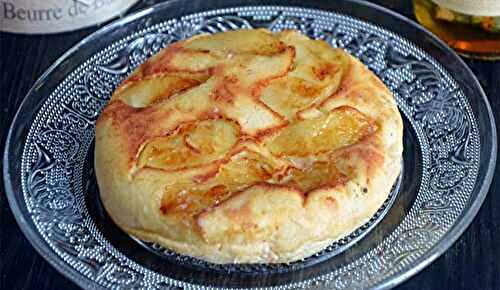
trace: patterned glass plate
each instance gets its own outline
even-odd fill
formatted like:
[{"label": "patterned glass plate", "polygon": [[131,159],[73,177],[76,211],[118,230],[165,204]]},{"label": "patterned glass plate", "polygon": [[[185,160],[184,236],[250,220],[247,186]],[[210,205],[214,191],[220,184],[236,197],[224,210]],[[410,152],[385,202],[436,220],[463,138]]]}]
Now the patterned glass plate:
[{"label": "patterned glass plate", "polygon": [[[445,251],[468,226],[485,198],[496,160],[496,131],[490,107],[476,79],[464,63],[445,45],[416,24],[383,8],[364,2],[342,0],[330,1],[288,1],[284,7],[281,1],[266,1],[265,6],[256,1],[231,0],[227,1],[196,0],[189,3],[174,0],[153,7],[110,24],[85,39],[59,59],[35,84],[24,100],[11,127],[4,157],[4,177],[10,205],[21,228],[38,252],[62,273],[84,288],[211,289],[243,288],[288,289],[329,289],[390,288],[415,274]],[[117,229],[101,206],[93,169],[94,122],[114,89],[137,65],[169,43],[197,34],[264,26],[270,30],[297,29],[313,38],[324,40],[334,47],[342,47],[362,60],[393,91],[404,120],[404,144],[403,171],[388,200],[369,222],[320,253],[298,262],[274,265],[216,265],[173,253],[156,245],[136,240]]]}]

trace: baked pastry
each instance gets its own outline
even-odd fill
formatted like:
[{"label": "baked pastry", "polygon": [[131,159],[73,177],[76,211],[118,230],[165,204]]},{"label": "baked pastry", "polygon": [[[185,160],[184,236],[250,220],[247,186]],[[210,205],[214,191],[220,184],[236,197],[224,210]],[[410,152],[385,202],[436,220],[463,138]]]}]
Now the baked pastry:
[{"label": "baked pastry", "polygon": [[312,40],[296,31],[273,33],[266,30],[241,30],[209,35],[201,35],[172,44],[145,62],[118,87],[96,123],[95,168],[102,201],[111,218],[126,232],[141,239],[156,242],[179,253],[200,258],[215,263],[270,263],[294,261],[318,252],[334,241],[348,234],[371,218],[387,197],[399,173],[402,154],[402,121],[392,94],[379,79],[358,60],[340,49],[334,49],[323,41]]}]

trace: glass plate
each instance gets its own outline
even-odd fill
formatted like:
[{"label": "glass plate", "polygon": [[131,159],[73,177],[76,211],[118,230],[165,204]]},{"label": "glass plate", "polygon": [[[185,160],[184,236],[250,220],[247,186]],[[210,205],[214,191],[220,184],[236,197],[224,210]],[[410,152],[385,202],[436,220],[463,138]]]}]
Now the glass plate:
[{"label": "glass plate", "polygon": [[[265,7],[257,1],[196,1],[186,5],[184,1],[168,1],[110,24],[85,39],[66,53],[37,81],[24,100],[10,129],[4,157],[4,176],[9,203],[21,228],[38,252],[62,273],[84,288],[214,289],[225,288],[313,289],[390,288],[415,274],[445,251],[469,225],[484,199],[491,181],[496,159],[496,131],[490,107],[478,82],[466,65],[445,45],[418,25],[390,11],[372,4],[356,1],[286,1],[266,1]],[[342,47],[363,61],[393,91],[404,120],[404,142],[403,171],[388,200],[369,222],[319,254],[295,263],[272,265],[216,265],[173,253],[156,245],[138,241],[118,230],[101,206],[93,172],[93,142],[95,121],[114,89],[137,65],[169,43],[200,33],[207,33],[251,27],[264,27],[272,30],[297,29],[313,38],[324,40],[334,47]]]}]

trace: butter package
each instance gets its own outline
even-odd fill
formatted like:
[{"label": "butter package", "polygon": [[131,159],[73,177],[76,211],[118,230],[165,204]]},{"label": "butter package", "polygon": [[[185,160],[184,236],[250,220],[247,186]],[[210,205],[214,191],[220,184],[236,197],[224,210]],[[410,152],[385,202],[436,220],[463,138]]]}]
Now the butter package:
[{"label": "butter package", "polygon": [[140,0],[46,0],[42,1],[38,0],[0,0],[0,31],[29,34],[43,34],[56,33],[75,30],[86,27],[99,24],[115,17],[123,13]]}]

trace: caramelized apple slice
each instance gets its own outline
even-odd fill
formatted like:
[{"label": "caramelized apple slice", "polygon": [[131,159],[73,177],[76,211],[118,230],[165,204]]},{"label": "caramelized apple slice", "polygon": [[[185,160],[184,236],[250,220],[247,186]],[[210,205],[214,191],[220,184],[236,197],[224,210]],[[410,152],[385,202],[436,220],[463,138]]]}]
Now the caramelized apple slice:
[{"label": "caramelized apple slice", "polygon": [[303,118],[306,116],[300,114],[301,111],[310,107],[318,105],[336,91],[339,87],[340,82],[344,73],[347,68],[347,56],[340,50],[333,50],[325,43],[321,41],[313,41],[296,32],[282,32],[278,36],[285,44],[295,47],[295,60],[293,68],[286,76],[271,82],[267,88],[263,90],[261,98],[270,108],[279,113],[286,116],[289,120],[297,118]]},{"label": "caramelized apple slice", "polygon": [[146,107],[154,103],[167,98],[179,92],[197,85],[204,81],[208,78],[208,75],[200,74],[194,74],[191,76],[179,76],[166,74],[168,75],[161,75],[143,80],[126,83],[113,94],[113,99],[119,99],[131,106],[137,108],[142,107]]},{"label": "caramelized apple slice", "polygon": [[224,185],[217,185],[210,188],[198,188],[193,186],[189,189],[185,189],[180,191],[175,191],[175,189],[170,189],[170,191],[165,193],[162,199],[160,209],[163,214],[178,214],[190,216],[199,212],[204,209],[212,207],[218,204],[229,197],[231,193]]},{"label": "caramelized apple slice", "polygon": [[291,168],[286,172],[286,176],[282,178],[281,183],[288,184],[298,187],[301,191],[306,192],[325,186],[332,186],[346,181],[347,177],[340,171],[337,168],[333,162],[323,161],[316,161],[309,166],[303,169]]},{"label": "caramelized apple slice", "polygon": [[207,50],[211,52],[226,55],[233,53],[249,53],[267,55],[274,54],[282,51],[285,46],[270,33],[264,30],[255,30],[250,30],[226,31],[228,32],[209,35],[202,35],[195,38],[185,44],[184,47],[197,50]]},{"label": "caramelized apple slice", "polygon": [[[340,66],[340,68],[347,63],[347,55],[340,49],[333,49],[330,45],[323,41],[319,40],[312,40],[296,31],[289,31],[280,32],[277,37],[281,41],[287,45],[292,46],[296,49],[296,60],[297,64],[295,72],[300,72],[301,67],[305,65],[303,68],[304,76],[310,76],[310,81],[321,81],[326,80],[321,76],[326,76],[326,72],[320,75],[318,70],[314,76],[309,69],[313,67],[326,69],[325,65],[329,64],[333,67]],[[331,74],[336,74],[336,70],[331,70]]]},{"label": "caramelized apple slice", "polygon": [[230,148],[237,142],[239,129],[234,123],[223,120],[208,120],[197,123],[192,123],[184,126],[175,134],[171,136],[153,138],[144,146],[139,156],[138,167],[144,167],[157,168],[167,170],[176,170],[188,167],[200,166],[214,161],[223,158]]},{"label": "caramelized apple slice", "polygon": [[233,194],[255,183],[265,181],[271,178],[274,170],[272,161],[266,159],[259,153],[247,150],[234,154],[227,163],[222,165],[216,174],[213,178],[208,178],[205,182],[189,185],[187,190],[185,185],[181,186],[173,186],[167,189],[167,192],[163,196],[161,209],[163,213],[196,213],[216,205],[228,198]]},{"label": "caramelized apple slice", "polygon": [[239,186],[245,186],[253,183],[267,180],[271,178],[275,169],[272,160],[266,160],[263,156],[256,152],[248,151],[242,151],[232,157],[229,163],[223,165],[215,178],[215,182],[222,184],[232,184],[231,189],[235,189]]},{"label": "caramelized apple slice", "polygon": [[236,55],[232,57],[230,62],[223,67],[223,69],[216,72],[216,76],[221,78],[229,76],[237,79],[242,87],[249,87],[260,82],[270,81],[272,79],[280,77],[286,74],[290,70],[294,60],[295,50],[293,47],[287,47],[283,52],[269,56],[267,55]]},{"label": "caramelized apple slice", "polygon": [[227,152],[235,144],[238,137],[239,127],[233,122],[219,119],[217,120],[208,120],[199,122],[193,130],[186,132],[184,136],[186,145],[196,152],[207,154],[214,154]]},{"label": "caramelized apple slice", "polygon": [[[265,130],[285,124],[283,118],[271,110],[255,98],[252,94],[258,94],[261,86],[264,86],[266,82],[286,74],[290,68],[293,61],[293,57],[294,53],[293,49],[287,49],[282,53],[269,56],[255,56],[243,55],[235,56],[232,62],[220,70],[215,72],[214,77],[217,81],[216,89],[214,91],[213,96],[217,103],[217,107],[230,118],[238,121],[245,133],[253,135]],[[265,66],[266,70],[261,68]]]},{"label": "caramelized apple slice", "polygon": [[318,86],[309,83],[303,79],[289,76],[284,78],[274,81],[267,87],[263,91],[261,98],[261,100],[273,110],[287,117],[290,121],[296,117],[296,113],[306,108],[316,100],[322,97],[324,91]]},{"label": "caramelized apple slice", "polygon": [[172,56],[169,60],[168,66],[170,70],[177,71],[202,72],[214,66],[218,63],[218,59],[211,54],[205,51],[198,51],[184,50],[184,49],[177,52],[174,52]]},{"label": "caramelized apple slice", "polygon": [[251,135],[256,135],[260,132],[275,127],[277,127],[284,124],[284,122],[280,117],[263,105],[252,100],[248,97],[237,97],[232,104],[219,103],[217,106],[224,114],[230,118],[238,121],[241,126],[244,133]]},{"label": "caramelized apple slice", "polygon": [[201,73],[206,72],[211,68],[215,66],[219,63],[219,59],[215,56],[207,51],[203,51],[191,50],[181,47],[173,46],[161,51],[150,59],[147,62],[140,66],[139,71],[135,77],[145,77],[157,74],[170,72],[171,73],[175,72],[186,73],[186,72],[193,73]]},{"label": "caramelized apple slice", "polygon": [[345,106],[338,108],[323,116],[311,119],[299,121],[283,129],[266,141],[267,148],[275,155],[302,156],[312,155],[333,150],[355,143],[365,136],[372,133],[376,130],[376,125],[371,122],[361,113],[353,108]]}]

